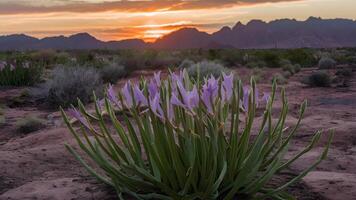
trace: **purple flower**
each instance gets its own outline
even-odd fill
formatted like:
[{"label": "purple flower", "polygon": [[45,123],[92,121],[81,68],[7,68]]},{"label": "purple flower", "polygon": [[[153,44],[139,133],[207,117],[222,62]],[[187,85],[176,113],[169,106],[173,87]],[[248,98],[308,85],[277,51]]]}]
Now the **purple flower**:
[{"label": "purple flower", "polygon": [[[247,113],[248,109],[249,99],[250,91],[251,91],[249,87],[248,86],[244,86],[243,90],[243,94],[242,105],[243,108]],[[263,95],[260,99],[259,95],[259,91],[256,87],[255,92],[255,101],[256,107],[258,107],[260,102],[264,102],[267,103],[270,97],[271,96],[267,93],[263,93]]]},{"label": "purple flower", "polygon": [[243,94],[242,105],[243,109],[247,112],[248,111],[249,101],[249,95],[250,91],[248,86],[244,86],[243,89]]},{"label": "purple flower", "polygon": [[218,94],[218,82],[212,75],[211,78],[207,80],[202,89],[202,100],[208,111],[208,112],[213,113],[213,104]]},{"label": "purple flower", "polygon": [[164,120],[164,114],[160,104],[160,95],[161,94],[157,93],[154,98],[150,100],[150,105],[152,112],[162,120]]},{"label": "purple flower", "polygon": [[171,73],[172,83],[175,84],[179,82],[179,83],[183,84],[184,75],[184,71],[180,71],[178,75],[175,73]]},{"label": "purple flower", "polygon": [[230,75],[227,76],[224,72],[223,75],[223,81],[222,83],[223,89],[222,91],[224,99],[223,100],[229,101],[231,99],[233,92],[233,76],[232,72]]},{"label": "purple flower", "polygon": [[118,99],[116,93],[114,91],[113,86],[111,83],[108,88],[107,93],[109,101],[110,101],[116,105],[117,107],[121,108],[121,104]]},{"label": "purple flower", "polygon": [[68,109],[68,112],[71,117],[76,119],[83,125],[87,128],[90,129],[90,126],[86,118],[75,108],[70,108],[72,109]]},{"label": "purple flower", "polygon": [[180,82],[177,83],[179,91],[179,92],[182,97],[182,102],[173,91],[171,99],[171,104],[182,107],[191,111],[193,110],[193,108],[197,107],[199,103],[199,95],[196,87],[195,85],[191,91],[187,91],[184,87]]},{"label": "purple flower", "polygon": [[156,84],[154,80],[151,80],[149,84],[148,85],[148,90],[149,96],[150,98],[154,98],[157,93],[159,92],[159,88],[157,84]]},{"label": "purple flower", "polygon": [[144,96],[143,91],[142,89],[141,91],[138,85],[135,85],[134,88],[134,98],[136,102],[136,104],[137,104],[141,106],[146,106],[148,105],[147,98]]},{"label": "purple flower", "polygon": [[161,85],[161,71],[160,71],[156,73],[154,73],[154,75],[153,79],[157,87],[160,87]]},{"label": "purple flower", "polygon": [[124,98],[124,102],[125,100],[126,107],[131,108],[133,105],[133,101],[131,93],[131,84],[129,80],[124,86],[121,91]]}]

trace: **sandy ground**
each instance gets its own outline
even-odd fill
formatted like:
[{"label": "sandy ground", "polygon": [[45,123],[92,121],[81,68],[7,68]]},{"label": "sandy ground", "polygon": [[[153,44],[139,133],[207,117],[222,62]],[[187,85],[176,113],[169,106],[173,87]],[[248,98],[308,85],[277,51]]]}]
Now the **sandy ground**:
[{"label": "sandy ground", "polygon": [[[51,111],[29,104],[17,107],[5,108],[6,124],[0,128],[0,200],[48,200],[54,200],[115,199],[115,195],[112,190],[89,176],[85,170],[78,163],[64,148],[64,143],[75,144],[71,135],[63,124],[59,113]],[[302,182],[288,189],[300,199],[318,199],[349,200],[356,199],[356,79],[354,75],[351,79],[349,87],[343,88],[334,87],[330,88],[309,88],[300,83],[301,79],[311,73],[314,69],[306,69],[289,79],[289,83],[285,85],[290,104],[290,113],[287,120],[287,124],[292,124],[297,120],[298,106],[304,99],[308,99],[309,105],[302,124],[295,138],[289,154],[291,155],[304,147],[311,138],[313,133],[318,130],[324,130],[325,134],[320,145],[299,160],[291,167],[292,171],[296,172],[305,168],[317,158],[322,150],[322,146],[326,141],[327,135],[331,130],[335,130],[335,137],[328,158],[304,178]],[[28,115],[35,115],[47,120],[47,128],[25,135],[21,135],[16,132],[15,125],[17,120]],[[12,98],[20,95],[23,88],[0,89],[0,104],[8,104]],[[271,77],[278,69],[268,69],[262,73],[262,83],[258,86],[264,89],[268,88]],[[238,69],[239,77],[245,77],[251,72],[247,69]],[[146,72],[145,76],[150,76],[153,72]],[[137,79],[139,71],[132,77]],[[122,81],[115,87],[119,88]]]}]

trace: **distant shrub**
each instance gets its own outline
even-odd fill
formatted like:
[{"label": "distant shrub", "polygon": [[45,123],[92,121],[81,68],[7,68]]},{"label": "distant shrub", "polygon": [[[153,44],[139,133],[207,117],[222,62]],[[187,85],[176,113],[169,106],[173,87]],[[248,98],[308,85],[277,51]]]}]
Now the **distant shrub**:
[{"label": "distant shrub", "polygon": [[330,69],[335,68],[336,64],[336,61],[329,57],[323,57],[319,60],[318,67],[319,65],[319,69]]},{"label": "distant shrub", "polygon": [[294,64],[297,63],[301,65],[303,67],[311,67],[317,64],[318,59],[315,58],[313,52],[313,50],[307,49],[289,49],[291,50],[286,50],[285,55],[282,56],[289,60],[290,60],[290,62]]},{"label": "distant shrub", "polygon": [[32,85],[40,81],[44,71],[44,69],[43,65],[35,63],[31,63],[23,60],[15,60],[13,61],[0,61],[0,85],[7,86],[27,86]]},{"label": "distant shrub", "polygon": [[180,69],[187,68],[188,68],[195,64],[192,60],[188,59],[184,59],[179,66]]},{"label": "distant shrub", "polygon": [[278,73],[274,75],[272,81],[275,80],[276,80],[277,83],[283,85],[283,84],[287,84],[288,82],[287,78],[283,75],[279,73]]},{"label": "distant shrub", "polygon": [[340,69],[336,71],[335,75],[340,76],[347,77],[351,77],[353,73],[351,69]]},{"label": "distant shrub", "polygon": [[266,67],[266,63],[263,61],[254,61],[252,62],[248,62],[246,65],[246,67],[251,68],[261,68]]},{"label": "distant shrub", "polygon": [[41,129],[45,127],[46,126],[45,121],[37,117],[31,116],[29,117],[23,118],[17,121],[16,124],[16,128],[17,132],[24,134],[30,133]]},{"label": "distant shrub", "polygon": [[331,83],[331,79],[330,75],[325,72],[321,71],[318,71],[313,73],[302,82],[312,87],[329,87]]},{"label": "distant shrub", "polygon": [[295,73],[297,73],[301,71],[301,65],[299,64],[294,64],[294,69]]},{"label": "distant shrub", "polygon": [[217,77],[221,76],[223,72],[227,73],[230,71],[221,64],[215,61],[203,61],[193,65],[187,69],[188,74],[190,77],[197,78],[198,76],[201,78],[208,77],[211,75],[215,77]]},{"label": "distant shrub", "polygon": [[55,107],[61,106],[66,107],[77,103],[77,98],[80,98],[83,103],[88,103],[92,101],[92,95],[94,91],[99,95],[102,88],[102,82],[100,74],[96,70],[92,68],[80,67],[58,67],[53,70],[51,79],[48,80],[39,90],[35,90],[33,94],[41,99],[45,100],[50,106]]},{"label": "distant shrub", "polygon": [[123,66],[112,63],[112,64],[106,66],[99,70],[103,81],[105,83],[110,83],[114,84],[115,83],[120,79],[128,76],[129,75],[129,71]]}]

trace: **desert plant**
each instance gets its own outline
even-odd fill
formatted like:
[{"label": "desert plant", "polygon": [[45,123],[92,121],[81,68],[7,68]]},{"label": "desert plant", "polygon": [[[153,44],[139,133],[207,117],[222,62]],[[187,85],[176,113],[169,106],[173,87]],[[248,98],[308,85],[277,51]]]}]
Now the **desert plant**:
[{"label": "desert plant", "polygon": [[248,62],[246,65],[246,67],[251,68],[261,68],[266,67],[266,63],[263,61],[255,61],[253,62]]},{"label": "desert plant", "polygon": [[230,71],[218,62],[214,61],[201,61],[203,62],[199,62],[191,66],[187,69],[189,76],[195,79],[199,78],[199,77],[203,79],[203,78],[211,76],[218,77],[222,75],[222,73],[226,73]]},{"label": "desert plant", "polygon": [[352,70],[350,69],[340,69],[336,71],[335,75],[340,76],[347,77],[351,77],[353,74]]},{"label": "desert plant", "polygon": [[44,67],[41,65],[36,63],[32,63],[25,61],[19,60],[15,60],[17,61],[0,61],[0,85],[7,86],[25,86],[32,85],[39,81],[40,81],[41,78],[44,71]]},{"label": "desert plant", "polygon": [[24,134],[30,133],[41,129],[45,127],[46,125],[45,121],[44,120],[37,117],[31,116],[20,119],[16,123],[16,128],[17,132]]},{"label": "desert plant", "polygon": [[287,75],[278,73],[274,75],[272,81],[274,81],[275,79],[276,83],[281,84],[283,85],[288,83],[288,77],[285,76]]},{"label": "desert plant", "polygon": [[183,69],[188,68],[194,65],[195,64],[192,60],[188,59],[184,59],[179,66],[180,69]]},{"label": "desert plant", "polygon": [[51,106],[56,108],[60,106],[66,107],[77,102],[77,98],[80,98],[84,103],[88,103],[92,101],[92,91],[100,92],[102,88],[102,82],[100,74],[96,70],[92,68],[82,67],[63,67],[57,67],[53,70],[52,74],[51,79],[47,80],[41,87],[33,92],[32,91],[33,95],[43,100]]},{"label": "desert plant", "polygon": [[107,65],[100,70],[100,72],[102,79],[104,82],[105,83],[110,83],[114,84],[115,83],[121,78],[127,77],[129,74],[129,72],[124,66],[113,63]]},{"label": "desert plant", "polygon": [[322,57],[319,61],[318,65],[319,69],[330,69],[335,68],[336,65],[336,61],[329,57]]},{"label": "desert plant", "polygon": [[308,76],[303,82],[308,85],[314,87],[329,87],[331,83],[331,78],[329,74],[325,72],[321,71],[317,71],[319,72],[315,72]]},{"label": "desert plant", "polygon": [[[184,71],[179,74],[171,74],[166,81],[160,79],[159,74],[149,81],[142,79],[140,84],[127,83],[119,93],[115,93],[112,87],[107,90],[106,97],[95,104],[95,113],[89,113],[79,101],[79,109],[73,108],[68,111],[69,116],[62,110],[64,120],[80,147],[103,171],[97,171],[88,164],[72,146],[66,145],[67,149],[77,158],[92,175],[115,189],[120,199],[127,199],[127,195],[137,199],[164,199],[168,200],[187,199],[263,199],[267,198],[278,199],[291,199],[284,191],[287,187],[299,180],[326,158],[331,139],[319,158],[305,170],[292,179],[280,185],[270,184],[275,175],[286,169],[298,158],[312,149],[320,139],[321,133],[317,132],[313,137],[310,144],[300,152],[288,159],[284,157],[300,123],[306,108],[306,101],[301,105],[299,119],[294,127],[287,129],[284,124],[288,113],[288,102],[283,89],[281,94],[282,106],[278,121],[271,120],[276,95],[276,84],[273,84],[271,95],[265,94],[261,97],[253,80],[250,87],[242,87],[241,81],[233,81],[233,75],[224,75],[220,80],[212,77],[202,82],[194,83]],[[254,120],[258,106],[264,110],[262,123],[256,130]],[[118,120],[117,114],[121,114],[122,121]],[[80,129],[73,127],[77,121]]]}]

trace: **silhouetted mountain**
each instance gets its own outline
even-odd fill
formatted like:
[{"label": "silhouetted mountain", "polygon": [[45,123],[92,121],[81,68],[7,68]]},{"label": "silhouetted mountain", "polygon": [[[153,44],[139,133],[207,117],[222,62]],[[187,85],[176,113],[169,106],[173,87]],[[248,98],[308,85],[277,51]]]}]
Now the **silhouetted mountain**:
[{"label": "silhouetted mountain", "polygon": [[345,19],[328,19],[324,20],[320,18],[310,17],[305,21],[301,21],[286,19],[275,20],[268,23],[258,20],[253,20],[245,25],[238,23],[231,29],[225,28],[217,32],[212,34],[213,41],[223,44],[229,44],[237,48],[290,48],[309,47],[313,48],[330,47],[352,47],[356,46],[356,21]]},{"label": "silhouetted mountain", "polygon": [[80,33],[67,37],[63,36],[51,37],[40,39],[21,34],[5,36],[0,36],[0,50],[10,50],[45,49],[49,48],[58,49],[123,49],[127,48],[131,49],[144,48],[175,49],[198,48],[293,48],[308,47],[313,48],[336,47],[356,47],[356,21],[347,19],[324,19],[311,17],[304,21],[298,21],[294,19],[281,19],[269,22],[268,23],[260,20],[252,20],[245,25],[239,22],[231,28],[226,26],[214,33],[210,34],[202,32],[195,28],[183,28],[166,35],[152,43],[146,43],[142,40],[138,39],[133,39],[118,41],[103,42],[86,33]]}]

